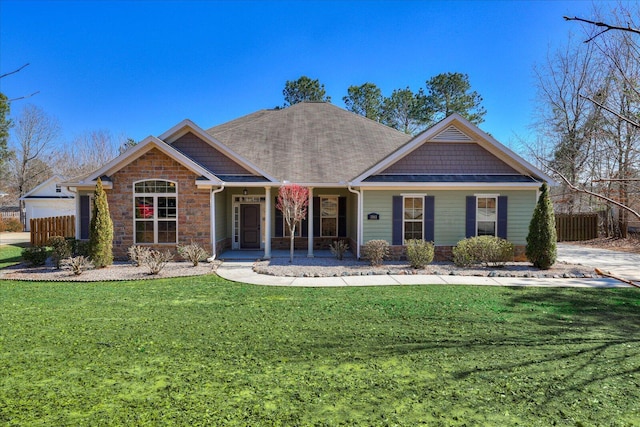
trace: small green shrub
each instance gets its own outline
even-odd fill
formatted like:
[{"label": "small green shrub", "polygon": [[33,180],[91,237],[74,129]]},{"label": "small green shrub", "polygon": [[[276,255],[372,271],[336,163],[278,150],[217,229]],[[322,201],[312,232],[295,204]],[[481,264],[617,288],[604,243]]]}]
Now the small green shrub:
[{"label": "small green shrub", "polygon": [[192,262],[193,266],[198,266],[199,262],[205,260],[208,256],[207,251],[198,244],[192,241],[189,245],[177,245],[177,251],[180,256],[186,260]]},{"label": "small green shrub", "polygon": [[420,269],[424,268],[433,261],[435,249],[434,248],[434,244],[421,239],[410,239],[405,242],[406,248],[406,253],[410,266],[416,269]]},{"label": "small green shrub", "polygon": [[69,270],[75,275],[80,275],[86,270],[93,268],[93,263],[87,257],[80,255],[82,256],[71,257],[67,258],[62,261],[62,265],[64,269]]},{"label": "small green shrub", "polygon": [[479,236],[461,240],[453,249],[453,261],[457,266],[464,267],[479,264],[492,267],[501,267],[507,262],[513,260],[513,244],[506,240],[493,236]]},{"label": "small green shrub", "polygon": [[23,232],[23,226],[21,222],[16,218],[12,218],[4,219],[0,218],[0,232]]},{"label": "small green shrub", "polygon": [[44,265],[48,256],[48,252],[46,247],[42,246],[31,246],[33,247],[24,248],[22,251],[22,257],[25,261],[34,266],[40,266]]},{"label": "small green shrub", "polygon": [[70,243],[72,250],[72,256],[80,256],[89,257],[89,241],[85,240],[70,239]]},{"label": "small green shrub", "polygon": [[70,243],[64,237],[60,236],[52,236],[47,243],[48,246],[52,248],[51,257],[56,269],[60,269],[62,260],[71,256],[72,252]]},{"label": "small green shrub", "polygon": [[372,266],[377,266],[381,264],[384,259],[389,257],[389,243],[385,240],[369,240],[363,247],[363,258],[368,259]]},{"label": "small green shrub", "polygon": [[347,242],[343,240],[337,240],[333,242],[332,242],[330,246],[331,253],[339,260],[343,260],[343,259],[345,252],[349,250],[349,246]]}]

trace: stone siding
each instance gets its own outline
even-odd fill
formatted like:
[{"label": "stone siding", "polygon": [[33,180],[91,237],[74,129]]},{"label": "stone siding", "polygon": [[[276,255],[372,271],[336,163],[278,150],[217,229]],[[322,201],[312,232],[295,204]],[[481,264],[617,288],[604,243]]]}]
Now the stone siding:
[{"label": "stone siding", "polygon": [[[114,233],[113,252],[116,259],[127,259],[127,249],[134,244],[134,222],[133,189],[134,182],[145,180],[169,180],[177,183],[178,234],[178,243],[187,244],[192,241],[199,244],[209,252],[211,251],[210,227],[210,191],[197,189],[195,183],[198,176],[174,160],[154,148],[111,176],[113,188],[106,191],[114,227]],[[176,244],[146,245],[155,249],[169,250],[175,254]]]}]

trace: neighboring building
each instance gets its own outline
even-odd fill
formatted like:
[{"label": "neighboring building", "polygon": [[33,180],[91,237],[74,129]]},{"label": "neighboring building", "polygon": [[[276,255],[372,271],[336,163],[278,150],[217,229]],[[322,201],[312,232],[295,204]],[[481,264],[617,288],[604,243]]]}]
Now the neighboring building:
[{"label": "neighboring building", "polygon": [[76,210],[75,194],[62,185],[63,179],[60,175],[55,175],[37,186],[19,199],[24,202],[26,225],[26,231],[30,231],[30,220],[36,218],[42,218],[75,215]]},{"label": "neighboring building", "polygon": [[361,245],[372,239],[386,239],[398,255],[406,238],[422,238],[435,242],[440,256],[446,255],[460,239],[481,234],[491,234],[509,239],[522,254],[539,187],[543,181],[552,182],[549,177],[459,115],[454,114],[414,137],[326,103],[300,103],[285,109],[260,111],[205,130],[186,119],[158,137],[150,136],[101,168],[77,181],[64,183],[79,195],[76,200],[77,236],[88,238],[91,196],[97,179],[101,178],[107,194],[114,227],[114,255],[124,258],[130,245],[139,244],[160,248],[174,248],[177,243],[198,242],[217,254],[226,249],[261,249],[267,259],[274,248],[287,248],[289,242],[280,212],[274,209],[278,188],[288,182],[310,187],[309,221],[303,223],[296,244],[313,256],[314,250],[327,247],[335,239],[346,239],[359,257]]}]

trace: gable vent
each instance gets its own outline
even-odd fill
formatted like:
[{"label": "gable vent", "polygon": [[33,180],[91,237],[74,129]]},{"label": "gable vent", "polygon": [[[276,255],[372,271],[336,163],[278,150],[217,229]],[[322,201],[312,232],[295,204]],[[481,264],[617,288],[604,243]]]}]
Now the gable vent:
[{"label": "gable vent", "polygon": [[473,140],[467,135],[454,126],[452,125],[432,138],[433,141],[438,141],[461,142],[473,142]]}]

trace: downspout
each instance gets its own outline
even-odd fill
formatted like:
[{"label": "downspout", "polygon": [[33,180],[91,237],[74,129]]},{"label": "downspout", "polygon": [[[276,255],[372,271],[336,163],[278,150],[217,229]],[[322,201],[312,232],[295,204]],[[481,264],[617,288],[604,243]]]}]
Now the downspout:
[{"label": "downspout", "polygon": [[216,259],[217,255],[216,234],[216,229],[215,222],[216,224],[215,205],[215,195],[225,189],[224,183],[222,183],[219,189],[211,191],[210,196],[210,227],[212,250],[212,256],[206,259],[209,263]]},{"label": "downspout", "polygon": [[362,238],[363,226],[362,210],[363,212],[362,201],[362,190],[355,190],[351,188],[351,184],[349,183],[346,188],[352,193],[356,194],[358,202],[357,203],[357,228],[356,251],[356,258],[360,259],[361,242]]}]

